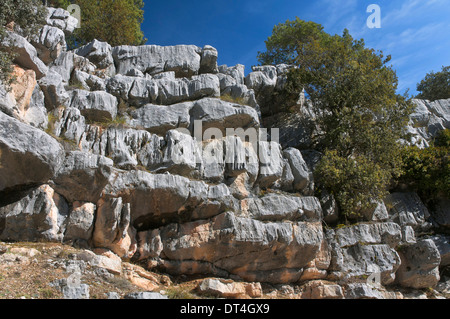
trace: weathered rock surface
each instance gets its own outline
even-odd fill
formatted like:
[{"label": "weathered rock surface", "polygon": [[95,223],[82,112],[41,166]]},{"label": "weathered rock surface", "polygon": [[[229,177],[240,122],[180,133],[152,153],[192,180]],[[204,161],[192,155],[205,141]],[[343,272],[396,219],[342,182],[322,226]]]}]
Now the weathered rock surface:
[{"label": "weathered rock surface", "polygon": [[192,273],[233,274],[250,281],[262,281],[276,283],[296,282],[301,275],[302,268],[312,259],[320,248],[323,237],[321,226],[317,224],[301,222],[293,223],[264,223],[247,218],[236,217],[230,213],[224,213],[212,219],[182,224],[172,224],[155,231],[146,240],[153,244],[145,246],[150,249],[145,255],[158,257],[162,259],[160,267],[171,273]]},{"label": "weathered rock surface", "polygon": [[0,208],[0,240],[27,241],[35,241],[37,240],[55,242],[62,242],[65,227],[64,223],[69,212],[68,206],[65,200],[46,184],[32,191],[26,196],[14,203]]},{"label": "weathered rock surface", "polygon": [[441,260],[440,254],[434,242],[430,239],[423,239],[414,244],[408,245],[402,248],[399,252],[402,261],[400,267],[397,272],[397,281],[400,285],[417,289],[430,287],[434,287],[438,282],[440,278],[439,271],[439,267]]},{"label": "weathered rock surface", "polygon": [[112,173],[113,161],[103,156],[91,154],[79,151],[73,151],[67,155],[61,167],[58,171],[53,179],[53,188],[71,202],[80,201],[95,203],[101,196],[102,191],[109,181],[109,177]]},{"label": "weathered rock surface", "polygon": [[46,75],[48,69],[46,65],[39,59],[38,54],[36,48],[25,39],[21,36],[13,32],[6,31],[6,36],[0,44],[0,46],[14,48],[14,51],[16,54],[14,61],[16,63],[20,66],[24,68],[33,70],[36,74],[36,78],[39,79]]}]

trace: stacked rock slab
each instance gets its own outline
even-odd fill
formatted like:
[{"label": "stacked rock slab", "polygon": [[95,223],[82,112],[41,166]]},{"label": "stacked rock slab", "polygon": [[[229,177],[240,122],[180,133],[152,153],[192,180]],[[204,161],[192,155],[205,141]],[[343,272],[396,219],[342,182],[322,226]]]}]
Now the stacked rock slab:
[{"label": "stacked rock slab", "polygon": [[[292,147],[291,139],[307,140],[300,129],[279,135],[289,137],[286,144],[276,140],[277,133],[265,131],[260,117],[269,113],[273,94],[282,89],[290,66],[286,65],[256,67],[246,76],[244,65],[229,66],[217,64],[218,52],[212,46],[179,45],[166,47],[154,45],[112,47],[107,43],[96,40],[74,51],[65,49],[65,36],[74,30],[76,21],[63,9],[49,9],[47,24],[31,42],[11,31],[2,45],[13,46],[17,52],[16,67],[23,80],[11,93],[0,85],[0,240],[61,242],[72,243],[119,258],[136,260],[152,268],[172,274],[213,276],[276,284],[306,284],[304,296],[332,295],[339,298],[380,297],[365,280],[375,276],[383,286],[397,285],[415,288],[434,287],[439,280],[439,269],[448,265],[449,240],[444,234],[427,237],[435,224],[448,229],[447,202],[444,198],[438,208],[430,213],[415,193],[393,193],[365,214],[361,222],[353,225],[338,225],[340,218],[336,200],[326,191],[315,197],[314,167],[320,157],[318,152]],[[420,127],[426,127],[429,134],[448,126],[448,100],[432,102],[416,100],[417,110],[410,122],[425,147],[428,137]],[[210,281],[207,291],[228,285],[228,280]],[[239,285],[239,294],[248,288]]]}]

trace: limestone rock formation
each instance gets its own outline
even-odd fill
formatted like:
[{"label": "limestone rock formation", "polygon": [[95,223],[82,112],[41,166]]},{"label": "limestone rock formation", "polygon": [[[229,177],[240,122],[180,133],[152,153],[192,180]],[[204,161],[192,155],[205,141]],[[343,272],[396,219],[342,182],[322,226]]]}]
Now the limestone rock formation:
[{"label": "limestone rock formation", "polygon": [[[95,40],[75,50],[67,51],[65,37],[73,31],[77,22],[66,10],[50,8],[46,24],[35,38],[26,39],[13,32],[8,33],[3,45],[12,47],[18,54],[14,62],[17,79],[10,92],[0,84],[0,241],[46,241],[72,244],[87,250],[77,256],[77,261],[105,269],[110,273],[123,274],[133,282],[152,290],[156,285],[151,274],[125,262],[137,261],[149,271],[156,270],[173,275],[203,276],[196,287],[197,293],[229,298],[262,297],[264,284],[282,285],[278,292],[301,298],[390,298],[398,295],[388,290],[395,285],[408,289],[438,287],[441,275],[450,264],[449,221],[448,199],[444,198],[432,207],[427,207],[414,191],[393,192],[358,219],[345,224],[333,195],[318,189],[314,182],[314,170],[322,154],[309,148],[310,125],[315,117],[301,91],[293,106],[301,112],[289,115],[273,112],[274,103],[287,103],[276,98],[286,82],[286,73],[292,65],[256,66],[246,75],[244,65],[217,65],[219,53],[214,47],[190,45],[162,46],[153,45],[112,47],[107,43]],[[408,127],[416,144],[424,148],[438,131],[449,127],[449,100],[429,101],[415,100],[416,108]],[[127,295],[132,299],[162,298],[159,294],[146,292]],[[89,297],[89,289],[66,292],[69,296]],[[54,284],[63,291],[68,284],[61,281]],[[266,134],[274,125],[281,131]]]}]

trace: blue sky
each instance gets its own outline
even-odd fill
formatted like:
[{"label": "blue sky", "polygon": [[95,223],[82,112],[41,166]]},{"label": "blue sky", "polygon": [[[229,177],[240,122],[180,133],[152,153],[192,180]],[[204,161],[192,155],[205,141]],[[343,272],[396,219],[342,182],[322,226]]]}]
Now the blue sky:
[{"label": "blue sky", "polygon": [[[329,34],[341,34],[346,27],[355,38],[363,38],[367,46],[391,55],[393,66],[399,78],[399,93],[409,88],[412,94],[416,93],[416,84],[430,71],[439,71],[443,65],[450,65],[450,0],[317,0],[313,1],[293,0],[168,0],[161,1],[145,0],[145,20],[142,27],[149,44],[165,45],[190,44],[201,46],[208,44],[218,49],[219,53],[218,63],[230,66],[238,63],[246,65],[246,73],[251,72],[251,66],[258,64],[256,57],[258,52],[266,50],[264,42],[270,35],[275,24],[298,18],[322,24]],[[366,10],[370,4],[377,4],[381,10],[381,28],[368,29],[367,20],[371,13]]]}]

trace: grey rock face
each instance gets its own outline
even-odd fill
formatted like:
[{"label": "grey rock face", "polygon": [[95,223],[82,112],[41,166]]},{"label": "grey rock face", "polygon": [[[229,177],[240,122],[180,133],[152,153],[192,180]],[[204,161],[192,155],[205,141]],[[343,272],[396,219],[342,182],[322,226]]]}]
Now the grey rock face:
[{"label": "grey rock face", "polygon": [[449,265],[450,265],[450,236],[442,235],[435,235],[430,238],[435,244],[439,252],[441,259],[440,263],[440,267],[445,267]]},{"label": "grey rock face", "polygon": [[9,92],[8,92],[3,84],[0,84],[0,111],[12,117],[14,117],[17,112],[16,102],[13,95]]},{"label": "grey rock face", "polygon": [[103,156],[91,154],[79,151],[73,151],[68,154],[63,164],[53,180],[53,188],[71,202],[78,201],[91,202],[95,203],[100,198],[102,190],[106,186],[114,164],[112,160]]},{"label": "grey rock face", "polygon": [[45,104],[46,108],[50,111],[58,107],[65,106],[69,106],[70,100],[69,94],[66,91],[62,82],[63,80],[60,74],[54,71],[55,70],[50,70],[45,77],[41,78],[38,82],[39,85],[44,94],[45,100]]},{"label": "grey rock face", "polygon": [[86,57],[100,69],[104,69],[109,67],[114,66],[114,62],[112,54],[112,47],[108,43],[99,41],[95,39],[86,45],[79,48],[75,50],[75,53],[80,56]]},{"label": "grey rock face", "polygon": [[226,136],[224,140],[225,148],[225,177],[236,177],[243,173],[247,173],[249,176],[251,181],[255,181],[258,175],[259,167],[259,163],[257,153],[257,143],[256,145],[252,143],[242,141],[241,137],[237,136]]},{"label": "grey rock face", "polygon": [[143,130],[139,130],[116,127],[111,127],[104,131],[96,126],[87,126],[80,143],[82,150],[92,152],[99,155],[110,157],[114,162],[115,166],[125,169],[130,169],[135,168],[139,164],[151,170],[158,166],[162,161],[162,138]]},{"label": "grey rock face", "polygon": [[30,192],[24,197],[18,201],[9,205],[0,208],[0,240],[27,241],[37,241],[39,240],[51,242],[62,242],[64,231],[64,222],[68,214],[68,206],[65,200],[53,191],[48,185],[44,185]]},{"label": "grey rock face", "polygon": [[313,177],[312,173],[308,167],[308,166],[304,160],[300,151],[296,149],[292,148],[287,148],[289,149],[285,149],[283,153],[284,157],[288,159],[291,170],[294,177],[294,181],[293,185],[294,189],[306,194],[310,193],[311,191],[313,181]]},{"label": "grey rock face", "polygon": [[245,74],[245,66],[241,64],[237,64],[237,65],[229,67],[225,65],[223,65],[219,66],[219,72],[223,74],[227,75],[234,79],[235,83],[236,84],[241,85],[239,84],[244,84]]},{"label": "grey rock face", "polygon": [[186,102],[167,106],[163,106],[148,104],[138,109],[131,112],[132,119],[130,125],[133,127],[144,129],[152,133],[161,135],[165,135],[168,130],[179,128],[188,128],[190,124],[190,117],[189,112],[193,105],[193,102]]},{"label": "grey rock face", "polygon": [[65,34],[61,29],[46,25],[40,30],[40,33],[32,39],[32,43],[37,50],[38,57],[47,65],[53,61],[65,50],[67,45],[65,39]]},{"label": "grey rock face", "polygon": [[46,21],[48,25],[56,27],[61,29],[67,34],[71,34],[75,29],[78,23],[78,20],[72,16],[71,16],[69,12],[61,8],[55,8],[47,7],[48,12]]},{"label": "grey rock face", "polygon": [[118,103],[117,98],[112,95],[106,92],[102,91],[97,91],[91,92],[83,90],[74,90],[72,94],[71,100],[70,107],[76,108],[80,110],[82,115],[87,119],[93,121],[97,121],[101,122],[115,119],[117,112],[117,107]]},{"label": "grey rock face", "polygon": [[217,66],[218,51],[214,47],[207,45],[203,47],[201,54],[201,61],[200,66],[199,73],[218,73],[218,64]]},{"label": "grey rock face", "polygon": [[401,229],[396,223],[379,223],[375,224],[362,224],[334,230],[328,230],[326,234],[327,241],[331,248],[331,264],[329,270],[338,278],[342,280],[350,280],[364,276],[369,276],[375,273],[380,275],[381,284],[386,285],[394,282],[396,272],[400,265],[400,257],[394,249],[401,240]]},{"label": "grey rock face", "polygon": [[0,192],[10,188],[15,188],[28,185],[45,183],[52,178],[62,163],[64,156],[64,152],[60,144],[53,138],[42,131],[20,122],[0,112],[0,157],[1,161],[0,172]]},{"label": "grey rock face", "polygon": [[432,239],[423,239],[418,241],[415,244],[407,245],[400,250],[399,253],[401,257],[401,265],[397,272],[397,283],[405,287],[417,288],[416,289],[433,287],[438,283],[440,278],[439,271],[439,267],[441,260],[439,251]]},{"label": "grey rock face", "polygon": [[220,97],[220,84],[217,76],[210,74],[200,74],[202,75],[192,76],[190,79],[186,78],[171,80],[162,79],[157,81],[158,87],[158,96],[154,102],[165,105],[179,103],[185,101],[190,101],[203,98],[204,97]]},{"label": "grey rock face", "polygon": [[[98,200],[95,226],[92,239],[95,247],[110,248],[113,252],[117,253],[116,249],[116,245],[127,235],[130,224],[130,204],[123,203],[122,198],[106,198],[108,197]],[[120,253],[119,255],[124,255]]]},{"label": "grey rock face", "polygon": [[415,106],[415,110],[410,116],[410,122],[408,125],[408,132],[412,134],[412,144],[421,148],[429,146],[429,141],[438,134],[439,131],[450,128],[450,99],[445,99],[433,101],[431,102],[427,100],[413,99],[412,101]]},{"label": "grey rock face", "polygon": [[152,174],[142,171],[131,171],[129,172],[117,172],[110,177],[110,182],[105,188],[104,192],[105,196],[114,197],[122,197],[125,203],[130,203],[131,207],[131,225],[139,230],[146,230],[168,224],[172,222],[201,218],[207,218],[221,213],[231,208],[234,204],[232,197],[225,185],[220,186],[208,186],[205,182],[191,181],[187,178],[177,175],[172,175],[168,173],[162,174]]},{"label": "grey rock face", "polygon": [[427,209],[421,201],[419,197],[416,193],[392,193],[387,196],[384,200],[385,204],[388,209],[389,216],[394,221],[398,223],[402,226],[410,226],[416,229],[421,227],[430,215]]},{"label": "grey rock face", "polygon": [[33,92],[29,107],[24,116],[23,119],[25,122],[32,126],[43,130],[47,129],[48,123],[48,117],[44,102],[44,95],[39,86],[40,85],[36,85]]},{"label": "grey rock face", "polygon": [[81,87],[85,90],[90,91],[106,91],[106,85],[105,80],[95,75],[89,74],[85,72],[75,69],[70,80],[70,84],[76,87]]},{"label": "grey rock face", "polygon": [[166,135],[166,146],[164,150],[163,161],[157,171],[167,171],[174,174],[185,176],[192,176],[193,172],[201,167],[201,151],[198,143],[188,134],[183,133],[177,130],[169,130]]},{"label": "grey rock face", "polygon": [[146,45],[137,47],[127,46],[120,46],[113,48],[112,53],[114,59],[117,66],[117,73],[122,74],[126,74],[132,69],[137,69],[144,73],[148,73],[152,75],[167,71],[175,71],[178,77],[189,77],[197,74],[200,68],[201,56],[201,48],[191,45],[182,45],[162,47],[155,45]]},{"label": "grey rock face", "polygon": [[220,182],[224,179],[225,161],[225,153],[223,140],[219,139],[210,139],[202,142],[201,151],[202,159],[201,174],[204,179],[216,182]]},{"label": "grey rock face", "polygon": [[94,227],[94,220],[96,208],[95,204],[91,203],[74,202],[71,210],[67,219],[66,229],[64,235],[64,241],[71,240],[79,242],[83,241],[86,243],[91,239]]},{"label": "grey rock face", "polygon": [[252,108],[250,107],[223,101],[219,99],[209,98],[205,98],[195,102],[193,107],[191,110],[191,126],[193,131],[194,120],[201,121],[202,126],[201,135],[209,128],[216,128],[222,132],[222,136],[226,136],[226,128],[241,128],[246,129],[250,127],[259,128],[259,120],[257,112]]},{"label": "grey rock face", "polygon": [[[153,248],[159,247],[158,251],[153,251],[154,255],[159,253],[162,259],[162,266],[171,273],[195,273],[202,272],[219,274],[224,272],[234,274],[248,281],[260,281],[276,283],[296,282],[300,277],[303,267],[314,258],[320,247],[323,236],[321,227],[313,223],[264,223],[247,218],[239,218],[227,212],[211,219],[183,224],[173,224],[152,233]],[[273,258],[274,254],[278,258]],[[243,263],[247,267],[242,267]]]},{"label": "grey rock face", "polygon": [[319,202],[317,198],[309,197],[297,197],[272,194],[259,198],[250,198],[245,201],[246,213],[250,217],[257,220],[280,221],[284,220],[301,221],[320,221],[322,216],[322,210]]},{"label": "grey rock face", "polygon": [[385,299],[381,292],[377,289],[365,283],[351,283],[346,286],[345,297],[347,299]]},{"label": "grey rock face", "polygon": [[78,145],[79,142],[85,131],[86,127],[85,118],[81,114],[80,110],[75,108],[68,107],[64,109],[59,109],[52,114],[57,118],[53,124],[52,133],[57,136],[74,141]]},{"label": "grey rock face", "polygon": [[258,181],[259,187],[268,187],[272,185],[276,181],[282,177],[284,165],[281,147],[278,143],[273,141],[269,142],[260,141],[258,144],[258,151],[260,166]]}]

